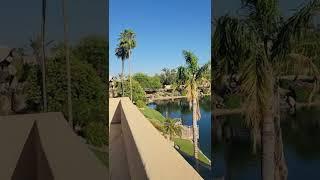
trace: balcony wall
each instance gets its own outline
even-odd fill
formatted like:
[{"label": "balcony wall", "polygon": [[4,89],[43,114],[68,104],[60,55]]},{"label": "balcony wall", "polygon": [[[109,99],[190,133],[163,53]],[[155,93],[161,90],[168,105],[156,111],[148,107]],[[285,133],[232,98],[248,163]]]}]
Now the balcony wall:
[{"label": "balcony wall", "polygon": [[128,98],[113,98],[109,100],[109,116],[110,138],[110,175],[111,179],[137,179],[141,180],[145,179],[158,180],[195,180],[202,179],[201,177],[170,144],[152,125]]}]

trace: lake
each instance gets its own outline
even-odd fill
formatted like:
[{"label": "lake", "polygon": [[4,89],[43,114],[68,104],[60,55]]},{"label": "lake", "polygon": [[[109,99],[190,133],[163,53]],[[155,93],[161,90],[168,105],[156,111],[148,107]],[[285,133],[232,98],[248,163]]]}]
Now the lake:
[{"label": "lake", "polygon": [[[214,176],[219,177],[223,176],[227,179],[238,180],[257,180],[261,179],[260,175],[261,163],[261,157],[259,153],[254,154],[252,150],[252,143],[249,136],[249,130],[245,127],[243,119],[241,116],[231,115],[233,116],[226,116],[213,121],[213,141],[212,145],[213,167]],[[286,113],[282,113],[281,123],[284,151],[284,153],[288,169],[288,180],[314,179],[320,179],[320,173],[318,172],[320,165],[320,108],[313,108],[309,109],[305,108],[297,111],[295,115],[290,115]],[[222,132],[227,128],[232,131],[234,135],[232,136],[231,140],[226,141]]]},{"label": "lake", "polygon": [[[192,109],[189,108],[189,104],[186,99],[173,100],[160,101],[149,104],[148,106],[160,112],[163,116],[173,118],[179,118],[182,120],[182,124],[192,126]],[[208,96],[203,98],[199,102],[200,104],[201,118],[198,122],[199,128],[199,147],[204,154],[211,160],[211,106],[210,102],[212,97]],[[211,170],[205,169],[200,169],[200,175],[207,179],[212,179],[212,174]],[[193,165],[193,160],[187,159],[188,162]]]}]

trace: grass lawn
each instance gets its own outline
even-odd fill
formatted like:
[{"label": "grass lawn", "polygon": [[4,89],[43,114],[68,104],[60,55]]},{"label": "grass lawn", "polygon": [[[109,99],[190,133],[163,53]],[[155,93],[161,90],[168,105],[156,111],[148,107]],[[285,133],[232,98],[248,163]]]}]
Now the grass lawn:
[{"label": "grass lawn", "polygon": [[108,162],[109,156],[108,158],[108,153],[104,152],[102,152],[98,150],[91,148],[90,148],[94,153],[99,160],[107,167],[108,167]]},{"label": "grass lawn", "polygon": [[[193,150],[193,145],[191,141],[189,140],[177,138],[175,138],[174,141],[175,144],[179,146],[181,151],[191,156],[193,156],[194,155]],[[208,160],[205,156],[205,155],[200,152],[199,153],[199,160],[204,163],[208,165],[210,165],[210,162]]]},{"label": "grass lawn", "polygon": [[156,120],[162,123],[165,121],[165,117],[159,112],[155,110],[148,107],[143,107],[145,108],[141,108],[140,110],[144,115],[145,117],[149,119]]}]

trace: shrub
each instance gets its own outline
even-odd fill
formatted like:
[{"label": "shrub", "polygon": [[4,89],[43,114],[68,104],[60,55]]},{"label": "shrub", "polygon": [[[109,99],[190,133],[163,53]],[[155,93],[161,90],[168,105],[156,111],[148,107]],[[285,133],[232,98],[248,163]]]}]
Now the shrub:
[{"label": "shrub", "polygon": [[142,108],[146,106],[146,103],[145,102],[141,100],[137,100],[136,105],[138,106],[136,107]]},{"label": "shrub", "polygon": [[[106,117],[106,93],[104,84],[90,64],[78,61],[79,60],[73,58],[71,61],[71,70],[72,95],[73,113],[74,123],[84,128],[90,121],[105,121]],[[47,61],[47,87],[48,109],[50,111],[62,111],[67,119],[67,88],[66,67],[62,57],[56,59],[51,59]],[[30,74],[27,79],[28,84],[26,88],[28,108],[32,111],[37,111],[40,109],[42,96],[41,93],[41,79],[39,67],[40,66],[34,65],[31,70]]]},{"label": "shrub", "polygon": [[86,126],[84,131],[84,135],[88,142],[89,143],[95,146],[100,147],[108,143],[107,130],[106,124],[102,122],[96,122],[92,121]]}]

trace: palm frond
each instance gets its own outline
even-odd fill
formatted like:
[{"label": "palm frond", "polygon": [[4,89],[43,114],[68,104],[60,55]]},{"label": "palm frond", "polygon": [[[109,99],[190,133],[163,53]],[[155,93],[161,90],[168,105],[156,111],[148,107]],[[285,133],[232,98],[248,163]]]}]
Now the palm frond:
[{"label": "palm frond", "polygon": [[291,17],[281,26],[276,38],[273,43],[271,50],[271,52],[272,58],[279,57],[282,59],[291,51],[292,47],[291,43],[293,39],[300,39],[306,32],[309,28],[312,21],[312,18],[316,12],[320,10],[320,1],[318,0],[314,0],[310,2],[297,12]]},{"label": "palm frond", "polygon": [[196,76],[195,79],[198,80],[199,80],[204,77],[209,70],[210,68],[210,63],[207,63],[205,64],[199,68],[200,69],[196,72]]},{"label": "palm frond", "polygon": [[257,54],[246,61],[242,67],[241,80],[241,92],[246,96],[245,102],[243,107],[246,111],[246,120],[248,127],[258,128],[260,124],[262,118],[270,102],[270,97],[272,97],[273,79],[273,73],[270,64],[264,55],[263,51],[261,48]]},{"label": "palm frond", "polygon": [[182,51],[185,61],[186,59],[186,63],[188,67],[188,69],[193,75],[198,71],[199,67],[198,60],[197,56],[196,56],[190,51],[183,50],[183,53]]}]

